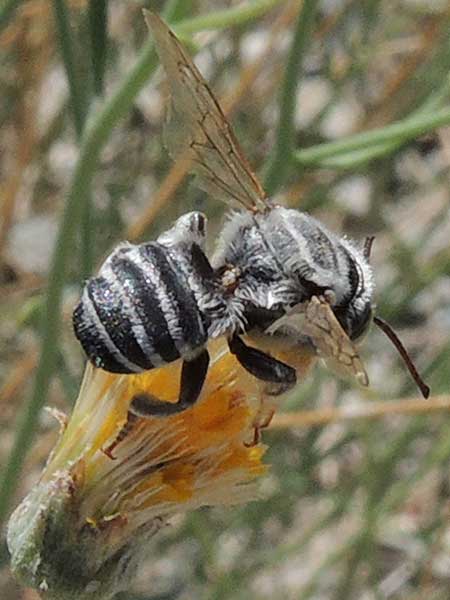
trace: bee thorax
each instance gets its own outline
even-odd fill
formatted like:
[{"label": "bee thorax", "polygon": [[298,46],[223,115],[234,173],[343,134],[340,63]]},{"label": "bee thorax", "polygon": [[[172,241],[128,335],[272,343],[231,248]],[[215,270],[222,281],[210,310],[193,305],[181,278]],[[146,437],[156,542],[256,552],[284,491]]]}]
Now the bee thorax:
[{"label": "bee thorax", "polygon": [[228,264],[240,270],[241,275],[235,286],[234,296],[247,305],[246,311],[256,308],[277,311],[307,301],[314,296],[324,296],[329,304],[337,309],[336,315],[347,333],[355,337],[367,320],[368,309],[371,305],[373,290],[372,271],[363,251],[347,239],[339,237],[330,232],[319,222],[303,212],[278,206],[263,214],[233,213],[225,227],[212,261],[216,270]]}]

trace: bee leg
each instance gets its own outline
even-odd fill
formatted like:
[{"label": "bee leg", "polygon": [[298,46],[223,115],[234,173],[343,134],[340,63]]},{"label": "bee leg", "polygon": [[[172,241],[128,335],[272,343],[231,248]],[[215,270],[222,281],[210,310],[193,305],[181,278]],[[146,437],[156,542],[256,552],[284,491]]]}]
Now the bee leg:
[{"label": "bee leg", "polygon": [[185,408],[191,407],[197,400],[203,387],[207,373],[210,359],[208,351],[205,348],[197,357],[192,360],[183,362],[181,375],[179,404]]},{"label": "bee leg", "polygon": [[141,417],[168,416],[179,413],[193,406],[197,400],[200,394],[207,374],[209,363],[209,354],[205,348],[198,356],[191,360],[184,360],[182,367],[179,399],[177,403],[159,401],[149,394],[144,393],[135,395],[130,406],[130,411]]},{"label": "bee leg", "polygon": [[250,373],[258,379],[277,385],[271,387],[270,391],[267,392],[271,395],[278,395],[284,393],[296,384],[296,372],[294,368],[280,361],[260,350],[248,346],[237,336],[233,336],[229,341],[230,352],[235,355],[240,364]]},{"label": "bee leg", "polygon": [[134,427],[139,417],[134,413],[128,410],[127,416],[127,420],[118,433],[116,437],[108,447],[100,449],[106,456],[112,460],[116,460],[117,457],[113,455],[114,449],[127,437]]},{"label": "bee leg", "polygon": [[254,425],[254,431],[253,440],[250,442],[244,442],[244,446],[248,448],[253,447],[260,443],[261,439],[261,431],[269,426],[272,420],[276,410],[271,410],[268,414],[264,420],[259,422]]}]

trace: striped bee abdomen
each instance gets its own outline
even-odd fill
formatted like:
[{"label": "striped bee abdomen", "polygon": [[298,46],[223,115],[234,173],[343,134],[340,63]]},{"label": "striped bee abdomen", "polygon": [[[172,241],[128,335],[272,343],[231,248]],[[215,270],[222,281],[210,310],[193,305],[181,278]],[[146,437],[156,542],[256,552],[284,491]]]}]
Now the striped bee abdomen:
[{"label": "striped bee abdomen", "polygon": [[110,284],[105,278],[100,276],[90,280],[85,287],[82,297],[73,314],[73,322],[75,333],[89,359],[97,367],[116,373],[126,373],[139,372],[153,366],[143,352],[132,333],[132,324],[122,307],[121,297],[112,292]]},{"label": "striped bee abdomen", "polygon": [[129,373],[145,371],[173,361],[181,357],[192,358],[207,343],[207,320],[198,307],[197,301],[184,272],[177,266],[185,252],[191,253],[190,245],[177,244],[169,249],[158,242],[151,242],[137,246],[125,244],[115,249],[102,266],[98,276],[91,279],[86,285],[80,302],[74,311],[73,320],[76,335],[91,362],[96,366],[115,373]]}]

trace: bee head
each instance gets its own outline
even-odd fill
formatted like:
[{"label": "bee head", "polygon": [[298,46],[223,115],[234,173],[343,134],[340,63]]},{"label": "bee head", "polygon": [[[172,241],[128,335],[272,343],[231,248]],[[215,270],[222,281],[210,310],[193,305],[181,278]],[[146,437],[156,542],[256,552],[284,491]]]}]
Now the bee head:
[{"label": "bee head", "polygon": [[392,327],[385,321],[379,317],[373,315],[371,273],[369,263],[371,248],[375,237],[368,237],[365,241],[362,254],[355,264],[363,275],[366,275],[366,279],[369,283],[367,289],[363,286],[355,286],[355,292],[346,304],[333,307],[333,312],[343,328],[349,336],[352,341],[357,341],[361,339],[368,330],[372,321],[390,340],[399,353],[404,363],[421,392],[424,398],[428,398],[430,393],[430,388],[422,379],[406,349]]}]

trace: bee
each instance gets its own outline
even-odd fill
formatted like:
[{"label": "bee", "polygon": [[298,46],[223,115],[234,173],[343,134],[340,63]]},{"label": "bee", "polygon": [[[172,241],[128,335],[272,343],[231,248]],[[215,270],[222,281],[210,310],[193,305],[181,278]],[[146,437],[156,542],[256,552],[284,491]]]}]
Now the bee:
[{"label": "bee", "polygon": [[373,237],[361,245],[336,235],[307,213],[281,206],[268,197],[251,169],[217,100],[177,37],[156,14],[146,11],[145,18],[154,38],[157,51],[169,83],[171,102],[171,115],[165,130],[166,144],[171,155],[189,157],[202,188],[232,208],[211,259],[206,254],[207,220],[199,211],[186,214],[154,241],[136,245],[122,243],[107,258],[96,277],[89,280],[73,316],[74,332],[94,366],[116,373],[139,373],[182,358],[179,399],[176,403],[162,402],[149,398],[133,407],[138,415],[169,415],[190,408],[199,397],[209,366],[208,341],[223,336],[227,339],[230,351],[247,371],[266,384],[267,394],[280,395],[297,383],[296,369],[254,345],[259,341],[284,347],[292,351],[307,349],[326,359],[331,359],[363,385],[368,385],[368,377],[355,346],[363,337],[372,321],[389,333],[424,395],[429,393],[397,337],[385,323],[373,315],[374,280],[369,260]]}]

